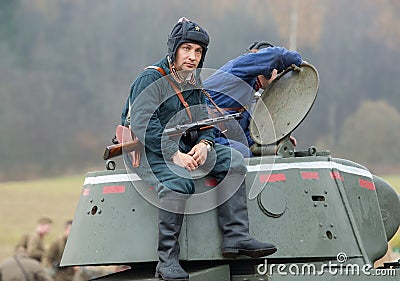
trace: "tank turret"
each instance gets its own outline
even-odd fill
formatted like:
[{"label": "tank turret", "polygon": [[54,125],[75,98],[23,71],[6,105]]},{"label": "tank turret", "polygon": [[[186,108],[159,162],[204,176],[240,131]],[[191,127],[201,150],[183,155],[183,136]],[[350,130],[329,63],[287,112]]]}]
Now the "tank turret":
[{"label": "tank turret", "polygon": [[[266,259],[250,259],[243,256],[233,259],[223,258],[221,254],[222,237],[218,227],[216,210],[197,212],[198,201],[188,202],[193,211],[185,217],[180,237],[180,260],[190,275],[190,280],[339,280],[399,280],[400,270],[398,262],[388,265],[383,269],[373,269],[372,264],[386,253],[388,242],[399,228],[400,220],[400,205],[399,196],[387,182],[371,173],[367,168],[351,161],[332,157],[329,151],[320,151],[314,147],[296,152],[289,138],[290,133],[304,120],[316,98],[318,86],[318,74],[314,66],[304,65],[297,69],[289,69],[273,82],[268,90],[269,96],[263,94],[256,105],[252,134],[258,145],[252,148],[258,156],[246,160],[248,172],[246,176],[250,229],[251,234],[260,241],[269,241],[278,246],[278,251]],[[102,277],[96,280],[160,280],[153,277],[157,258],[158,227],[157,222],[157,207],[152,203],[157,201],[157,195],[152,187],[143,182],[136,174],[130,173],[124,168],[87,173],[76,211],[73,224],[60,266],[103,265],[129,265],[132,269]],[[196,179],[196,194],[201,194],[215,188],[215,179],[205,176]],[[289,93],[300,93],[301,98],[295,101],[287,101]],[[271,138],[270,123],[275,127],[275,136]],[[121,158],[116,167],[124,167]]]}]

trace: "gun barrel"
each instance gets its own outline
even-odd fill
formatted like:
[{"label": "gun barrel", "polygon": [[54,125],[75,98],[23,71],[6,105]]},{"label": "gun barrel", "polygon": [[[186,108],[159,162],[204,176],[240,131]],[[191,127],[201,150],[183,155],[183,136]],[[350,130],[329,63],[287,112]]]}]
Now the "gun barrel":
[{"label": "gun barrel", "polygon": [[168,128],[167,128],[163,131],[170,136],[174,136],[186,132],[184,131],[193,130],[197,130],[204,127],[207,127],[207,129],[211,128],[212,126],[213,125],[231,120],[234,120],[242,118],[242,113],[235,113],[233,114],[225,115],[213,118],[206,119],[191,123],[187,124],[179,124],[174,127]]}]

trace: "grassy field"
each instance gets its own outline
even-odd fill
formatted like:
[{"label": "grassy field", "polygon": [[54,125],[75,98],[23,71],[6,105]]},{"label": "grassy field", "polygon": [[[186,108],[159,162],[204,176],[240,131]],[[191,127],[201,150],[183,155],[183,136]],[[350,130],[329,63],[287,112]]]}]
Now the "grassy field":
[{"label": "grassy field", "polygon": [[0,208],[1,220],[0,224],[1,228],[0,237],[0,260],[13,253],[13,248],[18,241],[22,234],[33,231],[35,228],[37,220],[40,216],[48,216],[52,218],[54,223],[51,233],[45,237],[45,245],[49,244],[55,237],[62,233],[64,222],[68,219],[72,219],[76,208],[84,180],[84,175],[67,177],[50,179],[18,182],[10,182],[0,183]]},{"label": "grassy field", "polygon": [[[51,217],[54,221],[52,232],[45,238],[45,246],[62,232],[64,222],[68,219],[72,219],[79,199],[85,175],[66,177],[32,181],[0,183],[0,189],[1,193],[0,200],[1,227],[0,238],[0,261],[13,253],[13,249],[22,234],[34,230],[38,217],[45,215]],[[398,192],[400,195],[400,176],[383,176]],[[400,246],[400,235],[399,232],[391,242],[392,245]]]}]

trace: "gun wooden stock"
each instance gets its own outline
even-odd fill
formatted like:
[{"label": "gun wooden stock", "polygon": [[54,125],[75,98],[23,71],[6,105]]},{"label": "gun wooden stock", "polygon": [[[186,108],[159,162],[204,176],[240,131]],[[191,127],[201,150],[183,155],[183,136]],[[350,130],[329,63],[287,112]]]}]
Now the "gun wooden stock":
[{"label": "gun wooden stock", "polygon": [[129,152],[140,149],[142,145],[138,140],[134,140],[134,141],[123,142],[122,144],[116,144],[107,146],[104,153],[103,157],[104,161],[114,157],[122,155],[124,151]]}]

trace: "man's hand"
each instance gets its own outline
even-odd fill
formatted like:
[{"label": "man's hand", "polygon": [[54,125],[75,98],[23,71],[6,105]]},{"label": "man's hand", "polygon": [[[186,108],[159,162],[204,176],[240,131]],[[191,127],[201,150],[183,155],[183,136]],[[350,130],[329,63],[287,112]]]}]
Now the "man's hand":
[{"label": "man's hand", "polygon": [[179,151],[173,155],[171,161],[172,159],[173,163],[184,168],[185,168],[189,171],[193,171],[193,170],[197,169],[198,165],[199,165],[191,155],[183,153]]},{"label": "man's hand", "polygon": [[188,152],[188,155],[191,155],[196,162],[197,162],[198,166],[204,164],[207,158],[208,151],[207,150],[207,146],[205,143],[201,142],[197,144]]},{"label": "man's hand", "polygon": [[261,84],[261,88],[264,90],[275,80],[278,74],[277,70],[275,69],[274,68],[271,74],[271,76],[268,80],[264,75],[258,75],[258,78]]},{"label": "man's hand", "polygon": [[271,74],[271,78],[269,79],[267,79],[267,85],[271,84],[273,80],[274,81],[276,79],[277,75],[278,74],[277,69],[273,69],[272,73]]}]

